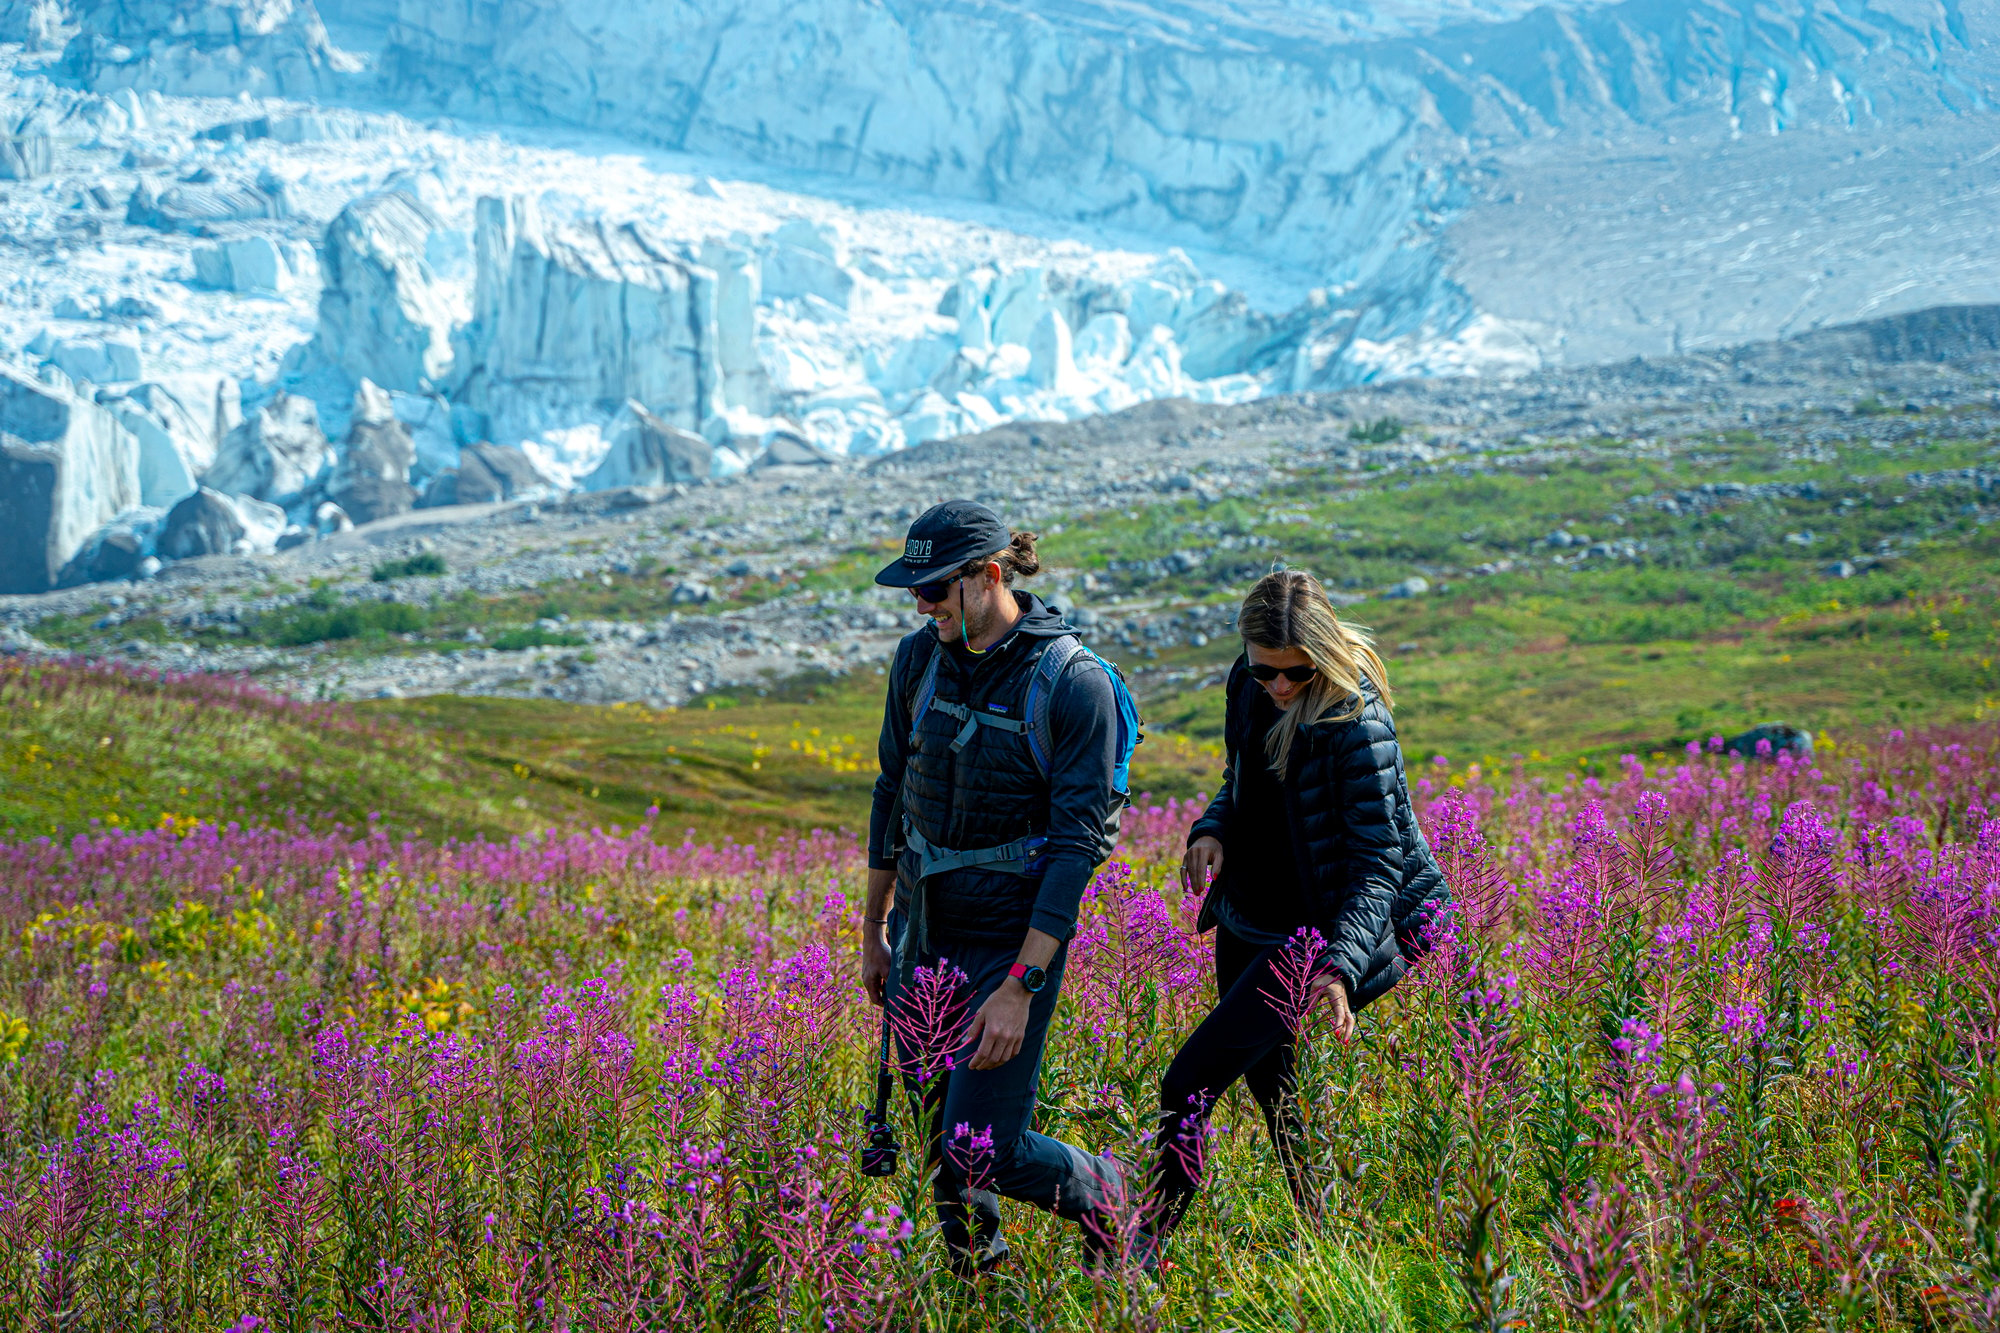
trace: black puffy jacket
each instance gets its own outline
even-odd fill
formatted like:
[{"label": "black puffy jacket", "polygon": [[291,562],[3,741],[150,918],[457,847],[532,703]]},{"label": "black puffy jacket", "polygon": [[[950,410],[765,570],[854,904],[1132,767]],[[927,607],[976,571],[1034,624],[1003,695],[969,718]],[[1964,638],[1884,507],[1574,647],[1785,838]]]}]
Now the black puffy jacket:
[{"label": "black puffy jacket", "polygon": [[[1414,818],[1393,719],[1365,678],[1361,713],[1345,720],[1322,720],[1302,728],[1295,739],[1283,787],[1296,864],[1315,927],[1328,942],[1332,966],[1348,985],[1352,1004],[1357,1008],[1388,992],[1422,951],[1420,927],[1449,903],[1449,890]],[[1234,774],[1239,763],[1267,763],[1251,719],[1257,684],[1240,657],[1228,676],[1225,731],[1228,765],[1221,787],[1187,838],[1215,837],[1224,847],[1223,865],[1211,893],[1230,893],[1230,841],[1237,822]]]}]

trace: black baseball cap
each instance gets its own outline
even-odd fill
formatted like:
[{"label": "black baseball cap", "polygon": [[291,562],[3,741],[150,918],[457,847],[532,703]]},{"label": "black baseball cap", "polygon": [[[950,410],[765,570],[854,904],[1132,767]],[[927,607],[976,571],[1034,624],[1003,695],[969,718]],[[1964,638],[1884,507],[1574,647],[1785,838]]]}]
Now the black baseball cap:
[{"label": "black baseball cap", "polygon": [[973,560],[995,554],[1009,546],[1013,533],[990,508],[967,498],[940,502],[920,515],[909,528],[903,555],[883,568],[874,578],[877,585],[905,588],[948,579]]}]

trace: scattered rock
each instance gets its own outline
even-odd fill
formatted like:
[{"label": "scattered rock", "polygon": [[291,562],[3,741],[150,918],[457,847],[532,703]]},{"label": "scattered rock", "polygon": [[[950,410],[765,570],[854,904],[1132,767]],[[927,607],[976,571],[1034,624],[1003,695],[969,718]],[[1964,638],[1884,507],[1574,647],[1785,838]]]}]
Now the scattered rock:
[{"label": "scattered rock", "polygon": [[416,455],[409,431],[395,416],[388,393],[364,378],[357,391],[347,442],[326,484],[329,497],[356,522],[365,524],[407,512],[415,506],[417,494],[408,479]]},{"label": "scattered rock", "polygon": [[549,483],[521,450],[488,443],[476,443],[461,450],[458,474],[454,483],[455,503],[466,504],[492,503],[516,498],[548,487]]},{"label": "scattered rock", "polygon": [[158,541],[159,554],[170,559],[188,559],[231,552],[247,532],[242,517],[230,496],[203,486],[175,505],[169,514]]},{"label": "scattered rock", "polygon": [[1421,596],[1430,591],[1429,581],[1421,576],[1412,576],[1393,585],[1383,591],[1381,595],[1386,598],[1395,599],[1405,599]]},{"label": "scattered rock", "polygon": [[[1778,754],[1788,752],[1799,758],[1810,758],[1814,750],[1813,738],[1809,732],[1777,721],[1758,725],[1724,742],[1724,753],[1749,758],[1775,758]],[[1759,754],[1759,745],[1768,745],[1768,754]]]},{"label": "scattered rock", "polygon": [[778,431],[769,438],[763,451],[753,463],[753,467],[792,466],[824,467],[831,466],[837,461],[833,455],[790,431]]},{"label": "scattered rock", "polygon": [[314,509],[314,521],[317,532],[323,537],[353,530],[355,525],[349,514],[339,505],[331,501],[323,501]]},{"label": "scattered rock", "polygon": [[612,426],[610,446],[601,464],[581,482],[585,490],[600,491],[623,487],[649,487],[691,483],[707,478],[713,469],[714,449],[703,437],[670,425],[635,401],[628,401]]}]

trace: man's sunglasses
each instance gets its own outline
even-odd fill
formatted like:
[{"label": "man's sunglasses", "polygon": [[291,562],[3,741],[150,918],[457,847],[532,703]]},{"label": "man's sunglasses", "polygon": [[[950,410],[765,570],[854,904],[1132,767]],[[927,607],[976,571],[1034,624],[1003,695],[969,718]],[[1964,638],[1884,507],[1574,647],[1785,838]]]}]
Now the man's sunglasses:
[{"label": "man's sunglasses", "polygon": [[1262,664],[1251,664],[1249,668],[1250,673],[1256,680],[1267,683],[1281,676],[1294,683],[1303,683],[1313,678],[1317,673],[1317,667],[1311,664],[1283,668]]},{"label": "man's sunglasses", "polygon": [[931,603],[939,603],[945,600],[952,586],[962,580],[965,576],[961,575],[945,581],[920,583],[910,586],[910,592],[919,600]]}]

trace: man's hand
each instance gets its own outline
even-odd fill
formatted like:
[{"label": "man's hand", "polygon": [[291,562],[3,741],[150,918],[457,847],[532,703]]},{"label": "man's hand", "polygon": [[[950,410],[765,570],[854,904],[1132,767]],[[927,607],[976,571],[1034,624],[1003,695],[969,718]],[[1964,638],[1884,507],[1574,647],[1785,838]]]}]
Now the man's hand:
[{"label": "man's hand", "polygon": [[862,919],[860,926],[860,965],[861,981],[872,1003],[879,1008],[884,1004],[886,983],[894,962],[885,923],[895,886],[894,868],[870,868]]},{"label": "man's hand", "polygon": [[999,1068],[1020,1053],[1025,1035],[1032,997],[1015,979],[1008,977],[985,1001],[975,1015],[968,1031],[968,1040],[978,1039],[978,1047],[969,1063],[972,1070],[987,1070]]},{"label": "man's hand", "polygon": [[886,985],[893,963],[893,957],[885,926],[863,920],[860,928],[861,980],[872,1004],[880,1008],[884,1003]]},{"label": "man's hand", "polygon": [[1344,980],[1336,974],[1329,973],[1318,978],[1314,984],[1316,989],[1326,993],[1330,1004],[1330,1022],[1334,1035],[1344,1043],[1351,1040],[1356,1030],[1356,1018],[1350,1007],[1348,989]]},{"label": "man's hand", "polygon": [[1191,843],[1184,854],[1181,870],[1183,886],[1188,893],[1206,892],[1221,869],[1223,858],[1223,845],[1213,836],[1204,836]]}]

